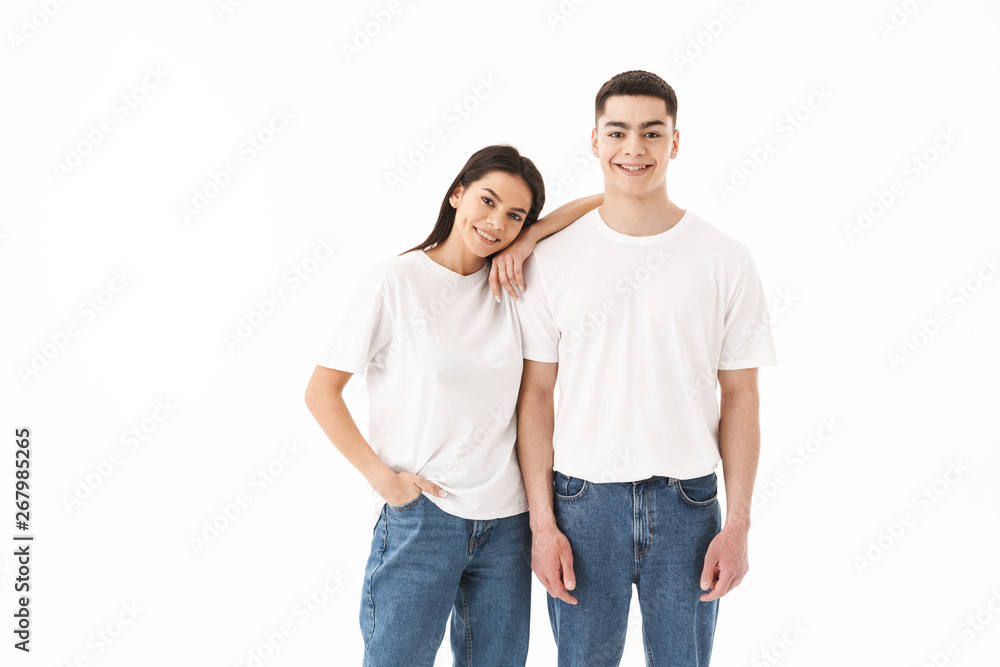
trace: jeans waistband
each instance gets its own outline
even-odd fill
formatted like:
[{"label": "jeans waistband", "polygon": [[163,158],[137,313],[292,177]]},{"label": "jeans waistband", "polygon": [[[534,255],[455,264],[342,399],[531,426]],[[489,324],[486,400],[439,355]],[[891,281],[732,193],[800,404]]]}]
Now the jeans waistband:
[{"label": "jeans waistband", "polygon": [[643,480],[639,480],[631,482],[625,482],[634,486],[650,483],[657,482],[662,480],[666,482],[667,486],[672,486],[676,482],[678,478],[673,477],[661,476],[655,476]]}]

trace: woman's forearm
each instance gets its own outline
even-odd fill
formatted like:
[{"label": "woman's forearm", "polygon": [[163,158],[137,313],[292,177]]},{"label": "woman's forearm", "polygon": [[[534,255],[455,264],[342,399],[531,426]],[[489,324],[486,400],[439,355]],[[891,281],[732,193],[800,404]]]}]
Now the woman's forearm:
[{"label": "woman's forearm", "polygon": [[307,402],[307,406],[324,432],[340,453],[361,473],[376,492],[381,494],[385,487],[396,473],[382,462],[360,432],[341,394],[334,391],[325,391],[314,394]]}]

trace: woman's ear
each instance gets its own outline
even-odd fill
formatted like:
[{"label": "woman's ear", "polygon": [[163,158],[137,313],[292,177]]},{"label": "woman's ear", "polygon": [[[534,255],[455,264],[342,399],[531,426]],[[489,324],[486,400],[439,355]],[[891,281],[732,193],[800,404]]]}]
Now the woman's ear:
[{"label": "woman's ear", "polygon": [[453,192],[450,197],[449,200],[453,208],[457,208],[465,188],[460,184]]}]

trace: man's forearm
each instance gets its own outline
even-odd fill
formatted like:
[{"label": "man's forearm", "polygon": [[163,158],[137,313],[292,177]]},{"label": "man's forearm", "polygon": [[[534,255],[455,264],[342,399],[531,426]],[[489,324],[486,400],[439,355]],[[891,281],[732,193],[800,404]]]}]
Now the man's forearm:
[{"label": "man's forearm", "polygon": [[720,453],[722,458],[727,504],[726,527],[749,529],[753,489],[759,459],[760,445],[759,397],[756,390],[743,390],[723,395],[720,406]]},{"label": "man's forearm", "polygon": [[556,526],[553,511],[552,484],[554,409],[552,392],[539,391],[522,392],[518,400],[517,454],[529,504],[529,520],[533,531]]}]

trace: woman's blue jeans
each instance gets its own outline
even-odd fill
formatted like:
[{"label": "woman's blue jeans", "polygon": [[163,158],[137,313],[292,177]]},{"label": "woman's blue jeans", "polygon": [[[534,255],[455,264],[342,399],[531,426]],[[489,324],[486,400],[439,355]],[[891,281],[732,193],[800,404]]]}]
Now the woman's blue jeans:
[{"label": "woman's blue jeans", "polygon": [[375,527],[363,585],[360,624],[365,645],[365,667],[432,667],[451,614],[451,644],[456,667],[524,666],[528,650],[531,579],[531,537],[527,513],[493,520],[469,520],[447,514],[422,494],[405,506],[385,506]]}]

